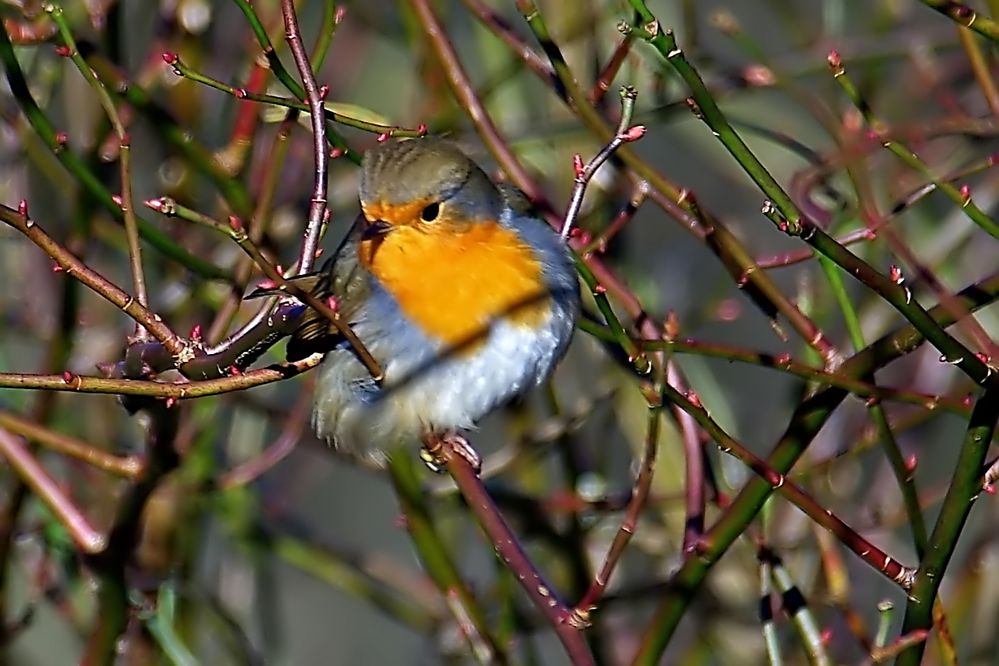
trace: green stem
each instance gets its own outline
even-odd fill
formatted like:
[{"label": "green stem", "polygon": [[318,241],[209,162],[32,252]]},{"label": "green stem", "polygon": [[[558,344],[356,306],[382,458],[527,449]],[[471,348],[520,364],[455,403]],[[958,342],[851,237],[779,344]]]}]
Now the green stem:
[{"label": "green stem", "polygon": [[469,621],[474,630],[465,634],[476,658],[483,663],[495,660],[500,663],[507,663],[505,653],[492,635],[492,630],[481,607],[461,578],[459,573],[433,522],[426,503],[426,495],[419,480],[412,456],[408,451],[396,451],[388,458],[388,471],[406,521],[406,525],[421,561],[435,584],[460,612],[456,618],[459,622]]},{"label": "green stem", "polygon": [[[999,416],[999,389],[989,388],[979,399],[972,413],[963,443],[960,448],[956,468],[929,541],[926,553],[920,564],[915,583],[909,596],[901,634],[905,635],[915,631],[932,628],[933,620],[933,607],[948,564],[953,554],[974,501],[982,491],[982,472]],[[897,662],[897,666],[915,666],[921,663],[926,643],[920,642],[903,651]]]}]

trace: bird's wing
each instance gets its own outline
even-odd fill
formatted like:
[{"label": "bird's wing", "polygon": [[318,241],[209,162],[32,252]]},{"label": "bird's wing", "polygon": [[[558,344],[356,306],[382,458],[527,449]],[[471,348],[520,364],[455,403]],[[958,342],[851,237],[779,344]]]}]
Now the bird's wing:
[{"label": "bird's wing", "polygon": [[[335,298],[337,310],[345,323],[352,324],[357,310],[367,297],[368,283],[365,271],[359,264],[357,256],[357,245],[360,239],[361,225],[357,220],[339,247],[324,264],[318,272],[296,279],[303,288],[307,288],[316,297],[324,300],[331,296]],[[309,307],[301,318],[299,325],[288,344],[286,355],[289,361],[299,360],[317,352],[326,352],[336,346],[341,338],[335,327],[326,317]]]}]

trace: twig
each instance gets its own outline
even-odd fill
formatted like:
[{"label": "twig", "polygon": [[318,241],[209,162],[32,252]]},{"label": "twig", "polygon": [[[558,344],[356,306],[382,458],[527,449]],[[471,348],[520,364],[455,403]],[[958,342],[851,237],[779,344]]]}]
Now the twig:
[{"label": "twig", "polygon": [[927,6],[947,16],[960,25],[973,30],[999,44],[999,23],[979,14],[975,9],[955,0],[920,0]]},{"label": "twig", "polygon": [[[32,95],[6,32],[0,29],[0,61],[12,92],[19,106],[34,130],[45,145],[70,173],[83,189],[93,196],[115,219],[122,220],[124,216],[121,207],[95,174],[74,151],[65,149],[65,135],[57,131],[51,121],[41,109]],[[228,273],[209,262],[196,257],[179,245],[149,222],[138,218],[139,233],[157,250],[202,276],[213,279],[229,279]]]},{"label": "twig", "polygon": [[630,50],[635,38],[630,25],[623,21],[618,24],[618,30],[623,33],[623,37],[606,65],[601,71],[588,96],[590,103],[597,105],[602,101],[613,80],[617,75]]},{"label": "twig", "polygon": [[248,484],[272,468],[289,455],[301,438],[308,423],[308,416],[312,403],[312,393],[304,390],[288,415],[283,429],[275,441],[264,449],[260,454],[236,466],[222,475],[217,484],[219,488],[225,490]]},{"label": "twig", "polygon": [[22,201],[19,211],[0,204],[0,220],[17,229],[55,261],[62,271],[80,282],[117,307],[156,338],[171,355],[177,366],[195,357],[195,349],[163,322],[161,317],[148,309],[133,297],[70,254],[68,250],[45,233],[29,216],[26,201]]},{"label": "twig", "polygon": [[645,134],[646,128],[642,125],[630,126],[638,91],[633,86],[625,86],[620,89],[622,105],[621,117],[614,135],[610,142],[601,149],[590,161],[583,165],[581,157],[577,154],[574,159],[575,179],[570,201],[564,216],[560,234],[563,240],[567,239],[578,215],[588,183],[603,164],[624,144],[638,140]]},{"label": "twig", "polygon": [[418,476],[415,461],[409,451],[398,451],[388,457],[388,471],[405,520],[405,524],[424,567],[436,586],[447,597],[449,609],[460,624],[475,658],[484,664],[494,660],[502,664],[507,662],[506,652],[493,634],[494,630],[487,621],[483,607],[462,579],[453,559],[451,551],[443,543],[427,506],[426,497]]},{"label": "twig", "polygon": [[26,449],[15,435],[0,426],[0,452],[20,477],[59,520],[82,551],[91,554],[101,552],[107,545],[107,538],[91,526],[88,519],[79,511],[74,503],[64,492],[62,488],[44,469]]},{"label": "twig", "polygon": [[[524,552],[517,538],[507,525],[471,463],[461,452],[455,450],[455,435],[425,440],[425,446],[434,459],[442,462],[460,490],[474,516],[496,550],[539,611],[544,615],[561,642],[573,666],[585,666],[595,663],[581,632],[571,621],[572,612],[553,587],[549,585]],[[469,445],[462,439],[465,447]]]},{"label": "twig", "polygon": [[[904,635],[931,628],[933,621],[933,609],[941,583],[975,499],[980,495],[982,487],[981,471],[994,434],[999,413],[999,389],[990,386],[979,399],[972,413],[958,456],[951,482],[939,513],[907,604],[902,629]],[[914,666],[922,662],[923,643],[918,643],[901,653],[897,662],[901,666]]]},{"label": "twig", "polygon": [[134,479],[142,473],[144,467],[142,459],[136,456],[115,456],[77,439],[48,429],[38,424],[5,411],[0,410],[0,427],[10,432],[42,445],[49,449],[76,459],[109,473],[126,478]]},{"label": "twig", "polygon": [[[305,91],[293,78],[281,62],[269,37],[254,9],[250,0],[234,0],[249,22],[252,29],[272,71],[278,79],[292,95],[299,99],[308,99]],[[331,143],[353,162],[359,164],[360,160],[359,154],[348,146],[342,137],[334,131],[330,131],[329,136]]]},{"label": "twig", "polygon": [[[108,91],[90,67],[81,56],[61,7],[51,4],[46,4],[45,9],[57,26],[70,58],[81,74],[95,92],[99,101],[110,121],[119,142],[119,158],[121,187],[120,204],[124,218],[124,224],[128,246],[129,261],[135,298],[140,305],[148,307],[149,303],[142,263],[138,227],[132,200],[131,158],[130,139]],[[149,340],[149,334],[141,325],[137,324],[135,334],[135,340]]]},{"label": "twig", "polygon": [[[74,392],[142,396],[181,400],[237,391],[289,378],[319,365],[322,357],[315,355],[284,365],[280,365],[244,372],[229,369],[232,375],[222,378],[173,383],[147,380],[109,378],[79,375],[67,372],[60,375],[38,375],[22,373],[0,373],[0,387]],[[219,368],[219,374],[226,369]]]},{"label": "twig", "polygon": [[[241,221],[236,216],[231,216],[227,225],[183,206],[166,197],[144,201],[145,205],[167,216],[174,216],[206,226],[229,236],[251,258],[277,289],[286,293],[307,304],[329,320],[337,330],[352,347],[373,378],[379,382],[383,377],[383,371],[379,363],[353,331],[348,323],[341,318],[339,312],[313,294],[301,288],[294,282],[287,279],[272,262],[268,261],[250,237]],[[270,312],[266,307],[262,312]]]},{"label": "twig", "polygon": [[[162,57],[167,64],[171,65],[177,75],[226,93],[240,100],[252,101],[300,111],[310,111],[310,104],[290,98],[251,91],[241,87],[235,87],[196,71],[184,62],[175,52],[165,52]],[[322,108],[326,119],[357,129],[389,137],[404,138],[421,137],[426,135],[427,128],[424,124],[412,129],[397,125],[388,125],[365,120],[344,114],[327,107],[324,100]]]},{"label": "twig", "polygon": [[712,97],[699,74],[683,54],[672,32],[664,29],[642,0],[629,0],[633,8],[639,13],[642,23],[639,36],[648,41],[685,81],[691,90],[698,117],[709,127],[725,147],[768,198],[761,211],[784,233],[799,237],[880,296],[910,322],[914,324],[941,353],[943,361],[956,366],[976,382],[984,386],[996,382],[996,373],[987,359],[979,358],[964,345],[937,325],[924,308],[913,298],[910,290],[877,270],[845,249],[812,220],[807,218],[734,130]]},{"label": "twig", "polygon": [[[717,523],[706,533],[696,557],[688,558],[671,579],[672,592],[665,595],[643,633],[641,643],[631,663],[635,666],[651,666],[657,663],[676,629],[695,592],[704,581],[710,569],[744,531],[774,490],[773,485],[761,479],[750,480],[730,503]],[[848,392],[837,388],[826,388],[804,400],[795,411],[784,434],[767,459],[767,463],[776,473],[786,473],[802,455],[810,442],[828,420],[835,409],[848,396]],[[876,341],[844,362],[838,372],[856,377],[864,376],[915,349],[926,340],[920,331],[910,324]],[[999,276],[993,276],[964,290],[958,295],[970,312],[996,300],[999,295]],[[951,314],[938,306],[929,312],[939,326],[945,327],[954,323]]]},{"label": "twig", "polygon": [[326,143],[326,132],[324,112],[324,95],[320,94],[300,33],[293,0],[281,0],[281,7],[286,33],[286,38],[302,80],[312,122],[315,166],[315,179],[308,219],[298,263],[298,275],[304,275],[312,270],[327,214],[327,181],[329,154]]},{"label": "twig", "polygon": [[571,612],[570,623],[580,627],[590,626],[590,613],[596,609],[598,602],[607,586],[619,560],[630,540],[637,526],[639,515],[648,500],[654,473],[664,403],[662,389],[665,379],[661,378],[656,389],[655,401],[650,406],[644,452],[632,495],[625,510],[625,516],[613,540],[603,563],[590,586]]}]

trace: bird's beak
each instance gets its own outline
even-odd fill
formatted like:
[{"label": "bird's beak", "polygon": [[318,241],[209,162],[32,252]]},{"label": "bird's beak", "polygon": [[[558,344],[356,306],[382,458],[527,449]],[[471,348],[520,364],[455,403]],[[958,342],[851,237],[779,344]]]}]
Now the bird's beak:
[{"label": "bird's beak", "polygon": [[361,239],[366,241],[383,237],[394,228],[391,224],[383,220],[375,220],[367,222],[362,231]]}]

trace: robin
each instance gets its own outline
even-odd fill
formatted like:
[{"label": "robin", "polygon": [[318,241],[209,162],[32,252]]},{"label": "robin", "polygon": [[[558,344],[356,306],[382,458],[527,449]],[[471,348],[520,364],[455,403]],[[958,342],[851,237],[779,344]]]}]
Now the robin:
[{"label": "robin", "polygon": [[326,353],[316,388],[313,422],[317,434],[334,446],[384,462],[385,452],[405,443],[470,428],[497,407],[545,381],[567,349],[579,310],[579,289],[570,251],[555,231],[535,215],[526,197],[516,188],[492,183],[487,174],[453,144],[434,137],[380,145],[364,153],[359,198],[363,212],[343,242],[307,287],[321,298],[329,298],[385,372],[381,382],[374,380],[354,352],[322,315],[307,310],[287,347],[291,361],[318,352]]}]

